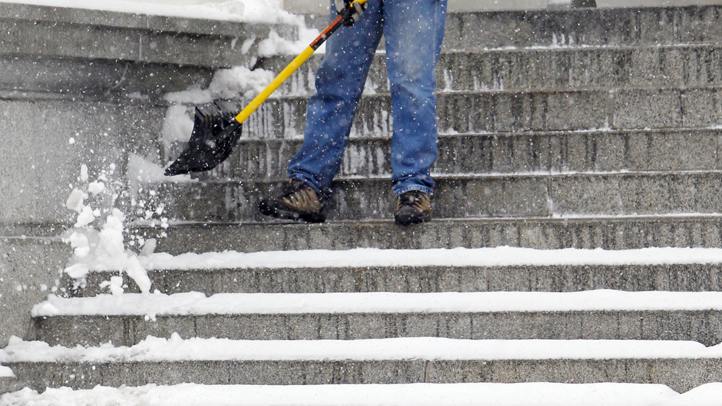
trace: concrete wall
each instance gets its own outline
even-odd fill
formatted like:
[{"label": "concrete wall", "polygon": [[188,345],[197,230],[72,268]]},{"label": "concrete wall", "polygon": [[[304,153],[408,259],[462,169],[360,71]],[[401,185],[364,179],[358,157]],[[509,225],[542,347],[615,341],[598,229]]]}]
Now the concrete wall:
[{"label": "concrete wall", "polygon": [[[476,11],[509,10],[542,9],[546,8],[549,0],[448,0],[449,10],[453,12]],[[722,4],[722,0],[597,0],[598,7],[633,7],[656,6],[691,5],[716,4]],[[285,9],[293,13],[308,14],[326,13],[328,9],[329,3],[327,0],[283,0]],[[181,0],[147,0],[150,1],[183,1]]]}]

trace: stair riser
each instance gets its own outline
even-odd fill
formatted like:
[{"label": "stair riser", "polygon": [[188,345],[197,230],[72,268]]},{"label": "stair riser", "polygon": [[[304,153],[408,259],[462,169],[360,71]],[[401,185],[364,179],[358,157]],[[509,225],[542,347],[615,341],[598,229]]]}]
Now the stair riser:
[{"label": "stair riser", "polygon": [[666,384],[675,391],[683,392],[703,384],[722,380],[722,362],[718,359],[653,359],[583,360],[426,361],[422,360],[400,361],[204,361],[136,363],[18,363],[10,364],[20,380],[36,390],[52,387],[68,386],[74,389],[89,389],[99,385],[113,387],[121,386],[166,385],[185,383],[196,383],[210,385],[246,384],[257,385],[370,384],[421,383],[456,383],[489,382],[509,383],[522,382],[551,382],[584,383],[611,382]]},{"label": "stair riser", "polygon": [[[717,88],[701,88],[684,90],[672,89],[648,90],[617,90],[537,92],[438,93],[437,115],[439,133],[455,132],[462,133],[524,131],[563,131],[568,130],[674,128],[682,127],[695,128],[707,128],[722,123],[722,106],[714,101],[721,97]],[[243,136],[248,139],[288,139],[301,138],[305,128],[306,98],[293,98],[269,99],[243,125]],[[391,114],[391,98],[387,94],[362,97],[351,131],[351,136],[391,136],[393,130]]]},{"label": "stair riser", "polygon": [[322,314],[157,316],[156,321],[147,321],[141,316],[77,316],[59,316],[35,319],[36,339],[55,345],[70,347],[77,345],[99,345],[110,340],[116,345],[132,346],[149,336],[169,338],[175,332],[186,338],[226,338],[236,340],[349,340],[406,337],[438,337],[460,339],[627,339],[698,341],[708,346],[718,344],[722,339],[722,311],[570,311],[566,312],[533,312],[394,314]]},{"label": "stair riser", "polygon": [[[629,291],[722,291],[722,266],[713,264],[676,265],[635,266],[604,266],[600,265],[572,266],[446,267],[383,267],[339,268],[194,270],[188,271],[148,271],[149,276],[153,283],[153,289],[159,289],[162,293],[171,294],[194,291],[204,293],[208,296],[219,293],[318,293],[341,292],[391,292],[414,293],[447,292],[520,291],[568,292],[601,289],[609,289]],[[72,290],[73,281],[65,275],[63,283],[76,297],[89,297],[108,292],[99,288],[100,283],[109,279],[109,274],[103,273],[90,273],[87,277],[87,287],[79,290]],[[134,282],[126,279],[130,292],[140,293]]]},{"label": "stair riser", "polygon": [[244,252],[287,250],[322,249],[337,250],[359,248],[402,249],[445,248],[464,247],[470,248],[506,246],[542,249],[577,248],[633,249],[651,247],[698,247],[719,248],[722,244],[722,220],[714,218],[662,218],[643,219],[561,219],[478,220],[434,221],[421,226],[411,227],[396,226],[391,222],[336,222],[319,225],[297,224],[235,224],[177,225],[167,230],[156,228],[134,228],[129,232],[149,238],[158,238],[158,251],[177,255],[188,252],[217,252],[228,250]]},{"label": "stair riser", "polygon": [[[722,83],[721,48],[709,45],[679,47],[575,49],[515,50],[443,53],[438,63],[436,74],[438,91],[487,91],[491,90],[524,91],[566,89],[570,90],[624,88],[651,88],[718,86]],[[315,93],[314,78],[323,55],[316,55],[307,62],[277,91],[283,95],[311,95]],[[375,55],[367,80],[367,86],[378,92],[389,92],[385,53]],[[292,57],[273,57],[261,61],[257,66],[273,72],[279,72],[291,61]]]},{"label": "stair riser", "polygon": [[206,88],[214,74],[211,68],[180,66],[168,64],[132,63],[120,60],[93,60],[91,64],[84,58],[74,58],[3,55],[0,59],[0,89],[9,92],[32,92],[44,94],[49,93],[56,97],[72,98],[82,100],[120,100],[124,103],[128,103],[129,94],[135,93],[135,97],[146,98],[157,103],[162,103],[162,98],[167,92],[182,91],[197,84]]},{"label": "stair riser", "polygon": [[[483,50],[488,48],[565,46],[570,44],[571,37],[575,46],[596,46],[682,44],[701,42],[722,42],[722,31],[719,24],[720,16],[720,6],[692,6],[669,8],[641,8],[635,9],[615,8],[572,10],[543,10],[502,12],[451,13],[447,15],[444,43],[444,49]],[[327,14],[306,19],[307,25],[322,30],[328,23]],[[380,47],[385,46],[382,39]]]},{"label": "stair riser", "polygon": [[[438,142],[439,156],[431,171],[435,174],[497,174],[525,172],[608,171],[677,171],[722,169],[722,155],[718,151],[722,130],[594,132],[560,133],[509,133],[490,135],[441,135]],[[286,178],[286,166],[301,145],[302,140],[272,140],[252,141],[240,142],[227,161],[212,171],[200,173],[194,176],[202,180],[223,179],[254,180],[277,180]],[[356,139],[349,140],[338,176],[391,176],[390,139]]]},{"label": "stair riser", "polygon": [[[434,218],[529,217],[638,214],[643,215],[656,215],[686,213],[722,213],[722,173],[680,175],[613,174],[609,175],[550,175],[483,178],[479,179],[447,178],[437,179],[434,191],[432,214]],[[264,219],[258,210],[259,202],[265,198],[276,197],[282,183],[226,182],[166,184],[144,192],[156,195],[143,194],[140,199],[166,205],[164,215],[171,219],[190,221],[260,221]],[[335,181],[334,194],[325,211],[329,220],[368,219],[390,219],[396,204],[389,179]]]}]

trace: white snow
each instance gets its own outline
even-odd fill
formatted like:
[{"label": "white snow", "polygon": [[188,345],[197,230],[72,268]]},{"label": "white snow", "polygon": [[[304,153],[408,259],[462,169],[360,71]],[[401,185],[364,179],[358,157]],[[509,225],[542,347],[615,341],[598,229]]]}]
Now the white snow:
[{"label": "white snow", "polygon": [[29,389],[5,395],[0,398],[0,405],[7,406],[25,405],[30,406],[151,405],[195,406],[199,405],[234,406],[366,406],[370,405],[387,406],[480,406],[488,405],[503,406],[619,406],[673,406],[693,405],[698,406],[719,405],[719,400],[722,395],[722,384],[707,384],[681,395],[664,385],[607,383],[593,384],[529,383],[504,384],[491,383],[474,383],[470,384],[342,385],[283,385],[275,386],[237,385],[209,386],[193,384],[166,386],[149,385],[138,387],[111,388],[99,386],[92,389],[74,391],[69,388],[49,389],[41,394]]},{"label": "white snow", "polygon": [[106,0],[102,1],[92,0],[0,0],[5,3],[17,3],[57,7],[77,8],[149,15],[155,15],[196,19],[205,19],[244,22],[269,23],[282,23],[295,24],[299,22],[299,18],[287,12],[282,9],[280,0],[233,0],[222,2],[207,2],[200,4],[163,4],[129,0]]},{"label": "white snow", "polygon": [[0,378],[6,377],[13,377],[15,376],[12,370],[8,367],[1,365],[0,366]]},{"label": "white snow", "polygon": [[157,253],[140,260],[146,269],[164,270],[173,269],[183,270],[200,269],[257,268],[305,268],[399,266],[506,266],[533,265],[539,266],[550,265],[618,265],[703,264],[722,263],[722,249],[694,248],[652,248],[625,250],[579,249],[544,250],[511,247],[406,250],[387,250],[368,248],[340,250],[273,251],[249,253],[241,253],[232,251],[197,254],[188,253],[175,256],[165,253]]},{"label": "white snow", "polygon": [[149,336],[144,340],[130,347],[116,347],[109,343],[96,347],[72,347],[52,346],[40,341],[23,341],[16,337],[11,337],[9,345],[0,351],[0,363],[9,364],[20,362],[71,362],[94,363],[119,362],[153,362],[254,360],[275,361],[334,361],[351,360],[358,361],[381,360],[533,360],[556,359],[665,359],[722,358],[722,344],[711,347],[692,341],[610,340],[470,340],[426,337],[355,340],[234,340],[214,338],[194,338],[182,339],[176,332],[168,339]]},{"label": "white snow", "polygon": [[[574,292],[489,292],[399,293],[382,292],[362,293],[222,293],[206,297],[203,293],[190,292],[167,295],[158,293],[150,295],[134,294],[124,294],[120,300],[112,295],[101,295],[85,298],[66,298],[50,295],[46,301],[34,306],[32,312],[33,317],[61,315],[176,315],[229,314],[381,313],[445,313],[468,312],[551,312],[574,311],[605,311],[722,310],[722,292],[667,292],[663,291],[629,292],[605,290]],[[45,310],[45,304],[52,304],[53,314]]]},{"label": "white snow", "polygon": [[[193,88],[180,92],[175,92],[167,93],[163,98],[172,103],[201,104],[210,102],[217,99],[227,99],[236,98],[242,96],[249,98],[254,96],[259,93],[272,81],[275,76],[275,73],[261,69],[250,70],[247,68],[238,66],[230,69],[220,69],[215,72],[212,80],[207,89]],[[169,113],[176,117],[181,113],[180,107],[175,106],[175,111],[169,110]]]}]

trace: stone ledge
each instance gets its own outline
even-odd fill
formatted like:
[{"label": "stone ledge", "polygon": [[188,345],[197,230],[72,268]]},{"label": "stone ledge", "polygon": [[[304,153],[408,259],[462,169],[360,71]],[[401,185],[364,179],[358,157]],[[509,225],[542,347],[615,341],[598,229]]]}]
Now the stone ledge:
[{"label": "stone ledge", "polygon": [[[50,57],[97,59],[211,67],[226,67],[252,64],[255,58],[257,42],[268,37],[271,30],[288,39],[297,39],[297,28],[288,25],[274,24],[254,24],[207,20],[198,20],[80,9],[59,8],[0,3],[0,28],[5,34],[0,45],[0,54],[31,55]],[[254,39],[254,45],[244,53],[239,46],[249,39]]]},{"label": "stone ledge", "polygon": [[167,252],[174,255],[189,252],[216,252],[226,250],[245,252],[316,249],[350,249],[361,247],[388,249],[403,249],[510,246],[543,249],[580,248],[630,249],[652,247],[698,247],[717,248],[722,246],[722,216],[673,216],[586,217],[578,218],[466,219],[435,220],[419,226],[403,227],[395,225],[392,221],[344,221],[319,224],[303,224],[287,222],[243,223],[197,223],[177,224],[167,229],[144,227],[132,227],[132,232],[147,238],[158,238],[158,252]]},{"label": "stone ledge", "polygon": [[38,390],[53,387],[67,386],[76,389],[90,389],[97,385],[116,387],[121,385],[140,386],[148,384],[167,385],[182,383],[195,383],[211,385],[233,384],[274,385],[305,384],[380,384],[429,382],[434,383],[491,382],[556,382],[581,383],[614,382],[665,384],[680,393],[701,385],[722,380],[722,362],[718,359],[619,359],[601,360],[579,359],[557,360],[520,360],[491,361],[482,360],[438,361],[413,360],[399,361],[214,361],[103,363],[17,363],[11,364],[23,385]]}]

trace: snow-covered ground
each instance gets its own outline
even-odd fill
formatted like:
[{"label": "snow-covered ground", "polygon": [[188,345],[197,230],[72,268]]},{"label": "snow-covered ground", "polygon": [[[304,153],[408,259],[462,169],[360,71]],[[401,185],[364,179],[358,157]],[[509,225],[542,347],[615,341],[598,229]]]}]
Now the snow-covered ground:
[{"label": "snow-covered ground", "polygon": [[630,292],[607,290],[574,292],[482,292],[404,293],[377,292],[367,293],[220,293],[207,298],[203,293],[192,292],[169,295],[161,294],[144,294],[102,295],[86,298],[62,298],[51,294],[47,300],[33,307],[32,313],[33,317],[71,315],[187,315],[222,314],[282,314],[377,313],[447,313],[470,312],[548,312],[571,311],[671,311],[722,310],[722,292],[668,292],[664,291]]},{"label": "snow-covered ground", "polygon": [[168,386],[149,385],[141,387],[108,388],[99,386],[91,390],[73,391],[68,388],[50,389],[41,394],[29,389],[0,397],[0,406],[28,406],[163,405],[182,406],[186,405],[241,406],[407,406],[563,406],[718,406],[722,397],[722,384],[707,384],[681,395],[663,385],[629,384],[572,384],[538,383],[498,384],[477,383],[471,384],[350,385],[286,386],[210,386],[191,384]]},{"label": "snow-covered ground", "polygon": [[166,2],[162,3],[128,0],[106,0],[102,1],[92,0],[0,0],[3,3],[18,3],[43,6],[75,8],[152,15],[187,18],[245,22],[280,23],[298,24],[299,18],[287,12],[282,9],[280,0],[240,0],[195,2],[199,4],[190,4],[182,2]]},{"label": "snow-covered ground", "polygon": [[236,361],[247,360],[265,361],[422,360],[512,360],[587,359],[591,360],[612,359],[655,359],[722,358],[722,345],[707,347],[700,343],[691,341],[607,340],[476,340],[423,337],[353,340],[234,340],[218,338],[182,338],[175,332],[169,339],[149,336],[144,340],[130,347],[116,347],[109,343],[96,347],[77,346],[72,348],[53,346],[41,341],[23,341],[16,337],[12,337],[8,346],[0,351],[0,362],[10,366],[15,362],[71,362],[94,363],[119,362]]},{"label": "snow-covered ground", "polygon": [[271,251],[250,253],[228,252],[198,254],[190,253],[174,256],[164,253],[158,253],[141,259],[141,263],[149,270],[180,269],[279,268],[370,267],[377,266],[476,266],[561,265],[624,265],[647,264],[655,265],[668,264],[707,264],[722,263],[722,249],[690,248],[649,248],[628,250],[578,249],[545,250],[513,247],[469,248],[406,250],[385,250],[369,248],[342,250]]}]

